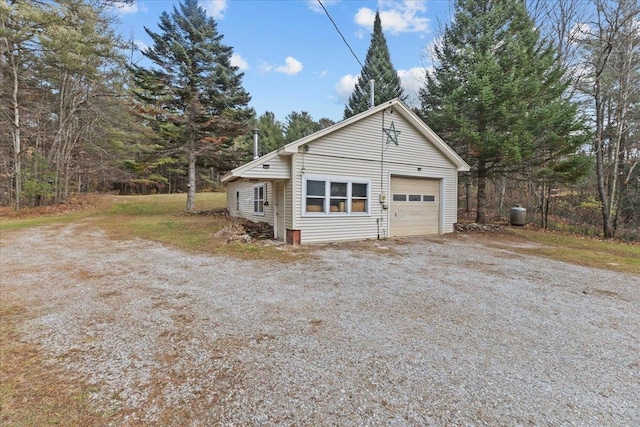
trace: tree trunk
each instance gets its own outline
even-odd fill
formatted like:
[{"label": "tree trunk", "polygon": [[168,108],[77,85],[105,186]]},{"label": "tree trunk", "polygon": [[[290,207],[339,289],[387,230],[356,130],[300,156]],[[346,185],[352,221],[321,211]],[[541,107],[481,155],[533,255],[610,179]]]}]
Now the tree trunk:
[{"label": "tree trunk", "polygon": [[195,209],[195,201],[196,179],[196,154],[195,143],[192,137],[189,145],[188,174],[187,197],[187,203],[186,208],[187,212],[193,212]]},{"label": "tree trunk", "polygon": [[547,230],[548,226],[548,219],[550,208],[550,202],[551,198],[552,188],[553,187],[551,183],[548,183],[547,186],[546,195],[544,200],[543,221],[543,229]]},{"label": "tree trunk", "polygon": [[628,129],[627,124],[627,111],[632,84],[631,77],[632,73],[633,41],[633,30],[629,30],[629,34],[622,34],[624,46],[622,60],[619,78],[619,95],[617,100],[615,133],[613,151],[613,161],[610,179],[611,185],[611,190],[609,196],[609,216],[610,226],[612,233],[611,237],[615,236],[619,211],[619,194],[622,190],[619,188],[619,172],[624,164],[624,153],[621,153],[621,148],[624,140],[624,136]]},{"label": "tree trunk", "polygon": [[539,205],[541,217],[540,227],[544,229],[546,228],[545,225],[545,197],[546,193],[545,188],[545,184],[544,182],[541,184],[540,199]]},{"label": "tree trunk", "polygon": [[594,145],[596,161],[596,174],[598,194],[601,205],[601,210],[603,222],[603,238],[609,238],[613,237],[613,230],[611,229],[610,214],[605,186],[604,157],[604,149],[603,145],[604,131],[603,127],[604,114],[601,100],[599,99],[600,95],[598,89],[599,83],[596,79],[596,132]]},{"label": "tree trunk", "polygon": [[481,159],[478,162],[478,180],[477,201],[476,222],[484,225],[487,221],[486,206],[486,193],[487,177],[486,162]]},{"label": "tree trunk", "polygon": [[12,131],[13,141],[13,154],[14,166],[13,170],[14,180],[15,202],[15,210],[20,210],[21,206],[22,179],[21,164],[21,154],[22,148],[20,114],[20,107],[18,95],[19,89],[19,78],[18,80],[19,66],[15,57],[16,56],[11,55],[11,67],[13,75],[12,101],[13,113],[13,127]]},{"label": "tree trunk", "polygon": [[500,186],[499,207],[499,212],[501,216],[505,214],[504,205],[505,196],[506,190],[506,176],[502,176],[500,182]]},{"label": "tree trunk", "polygon": [[467,178],[465,186],[466,188],[466,195],[465,208],[467,216],[469,219],[471,212],[472,188],[472,181],[471,174],[467,172]]},{"label": "tree trunk", "polygon": [[13,152],[14,156],[14,167],[15,189],[15,209],[20,211],[21,205],[22,179],[21,166],[21,140],[20,117],[18,98],[18,81],[17,74],[14,72],[13,106],[14,114],[14,123],[13,136],[14,148]]}]

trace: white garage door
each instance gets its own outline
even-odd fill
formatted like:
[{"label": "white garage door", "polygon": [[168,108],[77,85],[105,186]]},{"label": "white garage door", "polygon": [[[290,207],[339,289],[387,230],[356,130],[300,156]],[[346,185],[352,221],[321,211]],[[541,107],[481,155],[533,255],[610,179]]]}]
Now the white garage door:
[{"label": "white garage door", "polygon": [[391,182],[390,207],[390,236],[405,236],[418,235],[439,234],[440,210],[440,180],[416,178],[392,177]]}]

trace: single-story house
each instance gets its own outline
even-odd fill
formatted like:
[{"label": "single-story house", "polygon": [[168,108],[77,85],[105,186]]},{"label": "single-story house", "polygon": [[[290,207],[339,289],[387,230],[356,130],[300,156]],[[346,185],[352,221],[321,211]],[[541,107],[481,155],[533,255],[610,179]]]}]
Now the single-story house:
[{"label": "single-story house", "polygon": [[293,142],[233,170],[221,178],[227,189],[227,205],[230,215],[273,224],[275,239],[286,240],[288,244],[327,242],[448,233],[453,231],[457,218],[458,172],[470,170],[468,164],[460,157],[413,112],[398,99],[394,99]]}]

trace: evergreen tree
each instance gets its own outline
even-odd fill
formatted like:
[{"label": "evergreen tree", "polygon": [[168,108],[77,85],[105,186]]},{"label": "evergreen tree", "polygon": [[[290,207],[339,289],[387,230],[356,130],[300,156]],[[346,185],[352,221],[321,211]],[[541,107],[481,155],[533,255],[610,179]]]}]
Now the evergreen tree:
[{"label": "evergreen tree", "polygon": [[[275,113],[268,111],[258,117],[255,128],[259,129],[260,151],[263,153],[268,153],[277,149],[285,145],[285,137],[282,123],[275,118]],[[251,143],[251,151],[253,151],[253,147]]]},{"label": "evergreen tree", "polygon": [[231,65],[232,48],[221,44],[223,36],[218,34],[216,21],[208,16],[196,0],[184,0],[169,14],[163,11],[159,22],[160,34],[145,28],[154,44],[142,52],[155,66],[151,68],[133,66],[134,80],[138,88],[135,92],[141,104],[139,109],[163,138],[167,148],[186,156],[188,164],[187,211],[193,210],[195,206],[196,167],[199,157],[216,152],[232,143],[234,137],[246,131],[246,123],[253,113],[247,106],[251,96],[241,87],[243,74],[238,72],[238,67]]},{"label": "evergreen tree", "polygon": [[349,99],[344,111],[344,117],[345,119],[367,110],[370,106],[370,87],[369,80],[375,79],[374,98],[374,103],[377,105],[395,98],[399,98],[404,101],[406,97],[403,92],[397,72],[392,64],[386,40],[382,31],[382,25],[378,11],[375,16],[373,31],[369,48],[366,57],[364,65],[359,76],[354,90]]},{"label": "evergreen tree", "polygon": [[285,138],[286,143],[294,141],[309,135],[319,130],[320,130],[320,125],[312,119],[308,112],[303,111],[301,112],[292,112],[286,117]]},{"label": "evergreen tree", "polygon": [[541,40],[522,0],[457,0],[454,7],[455,17],[445,29],[442,44],[435,49],[435,72],[428,75],[425,87],[421,90],[422,114],[428,124],[457,150],[471,166],[478,187],[476,221],[486,223],[486,186],[488,178],[507,174],[527,167],[537,167],[572,155],[589,137],[576,105],[564,98],[568,82],[563,79],[564,71],[555,61],[555,49]]}]

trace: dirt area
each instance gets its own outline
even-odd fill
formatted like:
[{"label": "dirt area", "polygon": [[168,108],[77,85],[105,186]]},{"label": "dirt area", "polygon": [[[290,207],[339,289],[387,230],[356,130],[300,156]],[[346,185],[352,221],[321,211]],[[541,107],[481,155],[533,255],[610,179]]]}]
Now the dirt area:
[{"label": "dirt area", "polygon": [[[71,424],[127,426],[150,425],[200,426],[223,425],[379,425],[402,426],[447,425],[638,425],[640,414],[640,276],[576,266],[518,253],[512,248],[525,242],[514,239],[496,242],[485,233],[318,246],[311,249],[312,256],[287,264],[190,254],[144,240],[111,241],[100,231],[84,225],[60,225],[3,233],[0,245],[3,322],[13,328],[9,337],[13,351],[33,353],[34,367],[41,375],[33,381],[59,381],[59,392],[80,393],[92,414]],[[4,401],[2,421],[11,421],[8,414],[20,402]],[[30,383],[22,383],[27,396]],[[12,368],[3,366],[3,376]]]}]

